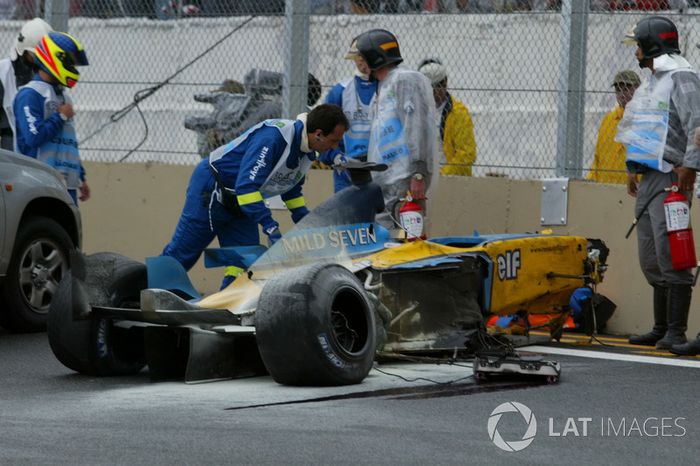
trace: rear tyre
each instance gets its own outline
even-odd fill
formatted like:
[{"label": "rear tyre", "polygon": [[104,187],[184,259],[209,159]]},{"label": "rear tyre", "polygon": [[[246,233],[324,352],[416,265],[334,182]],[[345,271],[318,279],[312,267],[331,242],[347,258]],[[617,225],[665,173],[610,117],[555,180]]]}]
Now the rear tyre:
[{"label": "rear tyre", "polygon": [[68,261],[70,252],[75,248],[67,232],[54,220],[42,217],[34,217],[29,219],[20,226],[15,242],[15,246],[6,277],[0,286],[0,301],[6,304],[0,311],[0,325],[13,332],[33,332],[45,330],[50,306],[61,281],[68,273]]},{"label": "rear tyre", "polygon": [[275,381],[281,384],[319,386],[359,384],[365,378],[372,367],[375,350],[375,322],[371,304],[360,282],[344,267],[334,264],[315,264],[288,271],[268,281],[263,288],[256,313],[256,337],[263,362]]},{"label": "rear tyre", "polygon": [[[125,328],[115,326],[111,319],[99,318],[90,313],[91,306],[138,308],[140,291],[147,287],[147,277],[145,265],[115,253],[97,253],[85,258],[86,275],[84,282],[68,274],[61,283],[49,313],[48,326],[49,343],[54,354],[63,365],[79,373],[89,375],[124,375],[138,373],[145,365],[142,329],[137,327]],[[87,313],[87,318],[78,318]]]}]

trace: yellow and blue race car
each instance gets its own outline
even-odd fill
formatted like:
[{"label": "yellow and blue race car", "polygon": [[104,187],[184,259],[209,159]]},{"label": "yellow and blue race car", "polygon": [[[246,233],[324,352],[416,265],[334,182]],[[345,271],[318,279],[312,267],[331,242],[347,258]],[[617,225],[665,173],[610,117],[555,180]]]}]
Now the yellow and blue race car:
[{"label": "yellow and blue race car", "polygon": [[483,332],[487,316],[520,313],[567,315],[571,294],[578,288],[602,281],[608,251],[602,241],[575,236],[527,234],[453,236],[401,242],[373,219],[383,207],[381,188],[362,177],[362,182],[339,192],[311,212],[271,248],[253,246],[207,250],[204,263],[211,266],[238,265],[248,270],[225,289],[204,298],[197,294],[180,265],[168,257],[147,258],[146,265],[113,253],[73,256],[71,274],[61,282],[49,314],[48,333],[52,351],[65,366],[84,375],[112,375],[137,373],[147,366],[153,380],[183,378],[188,382],[222,379],[268,372],[278,383],[294,385],[338,385],[360,383],[370,371],[377,351],[392,353],[450,351],[463,351],[472,332]]}]

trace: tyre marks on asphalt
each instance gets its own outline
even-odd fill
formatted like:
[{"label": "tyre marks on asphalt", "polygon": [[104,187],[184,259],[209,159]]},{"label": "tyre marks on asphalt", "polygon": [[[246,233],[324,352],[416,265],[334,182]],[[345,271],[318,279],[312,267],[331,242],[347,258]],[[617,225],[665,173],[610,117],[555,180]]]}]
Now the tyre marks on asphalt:
[{"label": "tyre marks on asphalt", "polygon": [[535,377],[517,381],[510,377],[503,377],[501,382],[478,383],[474,382],[454,384],[426,385],[366,391],[304,399],[229,407],[224,410],[240,410],[280,406],[327,402],[331,401],[373,398],[384,398],[394,400],[410,400],[461,396],[521,389],[547,385],[543,377]]}]

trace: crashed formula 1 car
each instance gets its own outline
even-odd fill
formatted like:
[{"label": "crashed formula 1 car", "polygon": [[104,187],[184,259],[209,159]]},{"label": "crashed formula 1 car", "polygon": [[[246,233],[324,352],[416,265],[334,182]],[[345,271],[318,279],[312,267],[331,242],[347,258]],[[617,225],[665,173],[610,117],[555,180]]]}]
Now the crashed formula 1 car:
[{"label": "crashed formula 1 car", "polygon": [[[294,385],[338,385],[360,383],[371,369],[376,351],[402,353],[464,350],[467,333],[484,328],[484,318],[490,314],[535,313],[565,313],[573,290],[601,280],[608,252],[603,243],[576,236],[529,234],[455,236],[405,242],[395,241],[389,231],[374,222],[375,213],[383,209],[382,191],[375,183],[364,182],[341,191],[315,209],[271,247],[253,246],[208,250],[204,261],[209,265],[243,264],[249,271],[223,290],[200,300],[183,271],[167,257],[148,258],[146,265],[109,252],[72,258],[72,272],[61,283],[49,315],[48,331],[52,352],[68,368],[88,375],[113,375],[137,373],[147,364],[152,380],[180,378],[192,382],[268,373],[279,383]],[[358,162],[358,174],[374,165]]]}]

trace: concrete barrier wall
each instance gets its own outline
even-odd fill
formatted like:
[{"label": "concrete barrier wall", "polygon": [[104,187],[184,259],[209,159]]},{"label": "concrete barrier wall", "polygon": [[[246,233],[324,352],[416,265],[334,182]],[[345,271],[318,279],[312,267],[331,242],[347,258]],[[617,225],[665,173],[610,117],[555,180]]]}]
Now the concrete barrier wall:
[{"label": "concrete barrier wall", "polygon": [[[88,162],[86,166],[93,198],[82,205],[84,245],[84,252],[113,251],[141,260],[150,255],[158,255],[171,236],[183,205],[186,187],[193,167],[156,164],[109,164]],[[648,330],[652,324],[651,311],[652,290],[643,277],[638,264],[635,235],[625,241],[624,236],[633,217],[633,200],[627,195],[623,186],[596,184],[576,181],[569,184],[568,225],[552,228],[555,233],[570,234],[604,239],[611,250],[608,273],[598,290],[618,304],[618,310],[609,323],[609,330],[616,333],[634,333]],[[440,181],[431,212],[432,235],[471,234],[476,228],[481,234],[532,232],[542,230],[539,223],[542,182],[491,178],[442,177]],[[313,171],[309,174],[305,193],[308,204],[313,207],[332,194],[331,171]],[[221,278],[221,269],[204,269],[200,261],[190,273],[196,288],[205,293],[217,291]],[[689,335],[694,336],[700,329],[700,297],[696,297],[691,308]],[[277,212],[276,216],[284,231],[292,225],[287,212]]]}]

